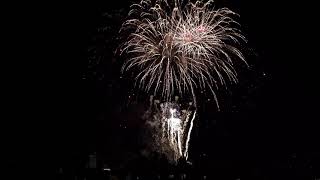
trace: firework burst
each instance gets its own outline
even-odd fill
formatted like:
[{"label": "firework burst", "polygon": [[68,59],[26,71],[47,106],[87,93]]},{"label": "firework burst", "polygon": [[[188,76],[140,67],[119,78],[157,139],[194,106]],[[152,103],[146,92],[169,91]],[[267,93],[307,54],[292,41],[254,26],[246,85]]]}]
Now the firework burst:
[{"label": "firework burst", "polygon": [[196,90],[210,89],[218,106],[215,90],[221,86],[225,87],[227,82],[237,82],[237,75],[234,65],[234,59],[239,60],[246,63],[244,57],[240,51],[236,46],[247,40],[245,38],[237,28],[239,25],[235,19],[238,15],[227,8],[215,9],[211,0],[205,3],[199,1],[193,2],[188,2],[184,5],[178,0],[172,0],[172,2],[165,0],[159,0],[155,1],[147,0],[143,0],[138,4],[132,5],[129,14],[129,19],[122,25],[121,32],[129,32],[127,40],[121,47],[121,53],[126,53],[128,57],[122,68],[122,72],[129,71],[135,72],[135,81],[139,88],[157,95],[161,96],[164,101],[170,102],[176,93],[183,97],[187,93],[192,95],[194,104],[196,104]]}]

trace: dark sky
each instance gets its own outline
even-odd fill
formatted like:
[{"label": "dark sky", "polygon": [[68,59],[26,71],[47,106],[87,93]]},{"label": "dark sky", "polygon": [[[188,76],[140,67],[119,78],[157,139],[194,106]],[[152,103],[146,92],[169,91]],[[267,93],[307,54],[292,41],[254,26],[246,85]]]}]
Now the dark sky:
[{"label": "dark sky", "polygon": [[[291,2],[263,1],[216,1],[222,6],[226,6],[240,13],[243,30],[248,39],[248,61],[251,66],[248,70],[240,70],[240,84],[233,87],[230,93],[222,95],[222,111],[217,113],[212,104],[205,105],[205,100],[197,128],[191,150],[195,159],[203,152],[209,154],[214,166],[231,167],[235,169],[243,167],[260,168],[263,173],[277,173],[279,169],[283,168],[303,173],[316,172],[319,168],[320,153],[317,148],[318,130],[317,114],[319,95],[316,87],[317,77],[315,69],[316,59],[312,57],[313,46],[310,42],[314,24],[309,18],[312,14],[312,10],[307,10],[308,4],[299,5]],[[90,103],[95,104],[90,116],[100,114],[98,121],[99,126],[102,133],[98,135],[97,141],[98,147],[106,151],[105,158],[115,155],[120,157],[127,153],[119,151],[118,147],[126,147],[125,151],[137,152],[139,148],[134,146],[131,142],[139,141],[141,137],[135,138],[133,134],[139,134],[144,125],[138,120],[143,111],[143,107],[136,105],[129,106],[126,110],[120,110],[116,108],[116,103],[120,109],[131,99],[123,97],[132,94],[127,84],[120,84],[124,81],[118,79],[119,74],[115,69],[119,68],[119,64],[112,62],[112,58],[108,57],[109,63],[101,63],[108,67],[97,70],[104,73],[103,80],[88,83]],[[112,46],[112,38],[119,21],[113,19],[112,14],[119,9],[124,8],[126,13],[126,6],[120,0],[119,5],[98,3],[89,8],[89,32],[94,36],[95,32],[99,36],[105,33],[97,33],[95,28],[106,25],[112,27],[106,30],[107,35],[101,39],[108,38],[111,42],[106,42],[108,51]],[[123,123],[129,129],[117,128],[112,131],[109,127],[116,127]],[[98,18],[102,12],[106,12],[111,16],[107,18]],[[299,170],[293,170],[291,166],[295,167]],[[114,142],[119,143],[113,147]],[[109,129],[106,132],[103,128]]]},{"label": "dark sky", "polygon": [[[33,76],[40,80],[32,84],[23,79],[23,75],[19,76],[22,87],[15,85],[16,94],[8,106],[14,107],[12,119],[8,122],[10,132],[5,143],[8,163],[12,169],[31,163],[36,168],[48,167],[49,171],[61,166],[72,166],[89,153],[97,150],[105,160],[123,161],[125,154],[139,152],[139,146],[135,146],[135,141],[139,142],[139,137],[142,127],[139,120],[144,108],[142,103],[133,106],[127,95],[132,94],[128,81],[119,78],[120,74],[119,70],[121,63],[114,58],[113,51],[118,41],[116,32],[120,26],[122,15],[126,13],[131,2],[123,0],[112,1],[105,1],[66,5],[45,5],[41,11],[31,17],[38,17],[42,14],[50,14],[43,19],[44,24],[38,23],[33,34],[42,36],[39,44],[35,45],[41,63],[37,63],[39,72]],[[318,121],[319,95],[317,68],[317,52],[315,27],[316,23],[311,18],[314,14],[309,4],[304,3],[269,1],[225,1],[218,2],[240,13],[243,30],[248,39],[250,69],[241,71],[239,84],[231,88],[231,92],[221,95],[225,102],[221,112],[216,112],[212,105],[204,106],[191,150],[195,159],[203,152],[209,155],[214,167],[222,167],[231,168],[233,172],[240,171],[248,172],[255,168],[261,173],[270,175],[282,171],[289,174],[295,172],[309,175],[319,171],[320,152],[317,146],[319,125]],[[88,47],[97,49],[97,56],[88,63],[88,57],[92,56],[92,52],[88,51]],[[31,118],[37,121],[27,120],[24,114],[32,114]],[[37,107],[31,108],[28,103],[35,103]],[[27,88],[20,95],[18,89]],[[100,27],[109,27],[102,31]],[[119,125],[130,127],[125,129]],[[100,16],[106,12],[106,16]]]}]

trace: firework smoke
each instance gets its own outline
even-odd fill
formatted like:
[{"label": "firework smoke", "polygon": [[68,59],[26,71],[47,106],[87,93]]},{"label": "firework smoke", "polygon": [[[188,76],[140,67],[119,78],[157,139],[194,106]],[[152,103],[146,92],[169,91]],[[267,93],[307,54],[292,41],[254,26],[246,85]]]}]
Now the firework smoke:
[{"label": "firework smoke", "polygon": [[196,111],[191,109],[193,108],[190,103],[186,109],[181,109],[181,105],[176,102],[175,103],[171,102],[159,103],[159,101],[151,101],[150,108],[146,113],[144,118],[147,119],[147,125],[152,133],[153,149],[157,151],[162,154],[165,154],[171,161],[176,163],[180,158],[188,159],[188,154],[190,137],[193,126],[193,122],[196,116]]}]

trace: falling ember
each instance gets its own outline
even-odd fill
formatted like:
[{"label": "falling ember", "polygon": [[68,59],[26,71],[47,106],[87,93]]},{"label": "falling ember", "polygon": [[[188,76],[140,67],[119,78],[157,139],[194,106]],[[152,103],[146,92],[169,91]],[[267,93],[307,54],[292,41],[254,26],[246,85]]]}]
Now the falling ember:
[{"label": "falling ember", "polygon": [[163,127],[164,129],[162,130],[167,131],[168,140],[169,138],[170,140],[171,145],[174,148],[178,149],[179,155],[180,156],[182,156],[181,137],[182,132],[181,119],[175,117],[176,115],[176,109],[174,109],[170,108],[170,118],[166,119],[166,121],[167,127]]}]

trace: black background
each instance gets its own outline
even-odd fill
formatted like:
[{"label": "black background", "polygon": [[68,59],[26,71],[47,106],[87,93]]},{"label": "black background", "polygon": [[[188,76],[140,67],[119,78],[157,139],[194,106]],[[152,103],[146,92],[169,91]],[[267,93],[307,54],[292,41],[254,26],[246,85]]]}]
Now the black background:
[{"label": "black background", "polygon": [[[9,71],[5,71],[9,89],[5,99],[6,107],[10,108],[6,115],[4,136],[5,162],[9,166],[8,176],[15,177],[31,173],[40,175],[48,179],[54,177],[60,167],[71,168],[81,165],[82,160],[87,158],[88,154],[96,151],[101,159],[117,166],[124,164],[127,156],[140,157],[139,136],[144,124],[138,120],[143,110],[143,105],[126,105],[132,92],[127,81],[121,79],[119,70],[121,63],[114,58],[113,51],[117,44],[117,32],[131,2],[119,0],[68,4],[45,4],[34,11],[22,6],[23,12],[17,9],[10,13],[18,17],[11,21],[13,38],[10,45]],[[250,177],[257,179],[283,179],[309,177],[320,177],[320,152],[317,146],[319,135],[318,111],[319,95],[317,68],[317,38],[315,14],[311,4],[304,2],[250,1],[229,1],[216,1],[240,13],[243,30],[248,39],[250,68],[240,72],[240,83],[231,88],[231,93],[223,95],[222,110],[218,113],[210,103],[201,112],[202,116],[191,144],[191,158],[196,162],[202,154],[206,154],[207,160],[197,166],[210,170],[212,174],[230,179]],[[96,48],[98,52],[95,57],[104,57],[99,61],[95,58],[88,62],[93,53],[87,49]],[[122,14],[117,16],[119,9],[123,9]],[[111,27],[102,31],[102,27]],[[24,12],[28,10],[28,17]]]}]

